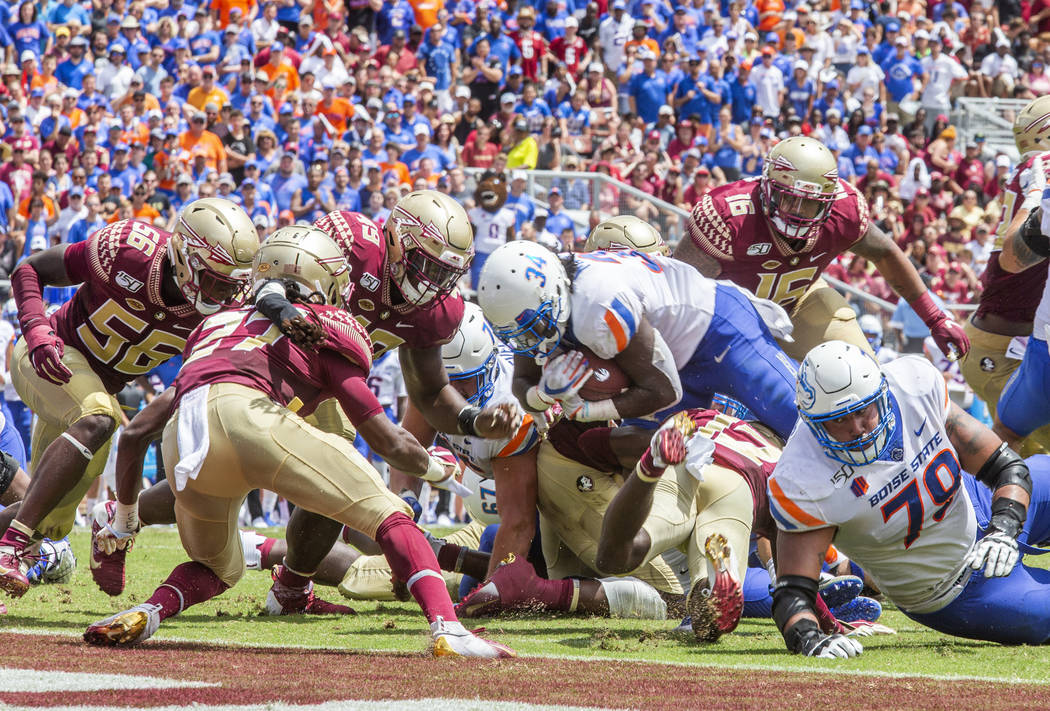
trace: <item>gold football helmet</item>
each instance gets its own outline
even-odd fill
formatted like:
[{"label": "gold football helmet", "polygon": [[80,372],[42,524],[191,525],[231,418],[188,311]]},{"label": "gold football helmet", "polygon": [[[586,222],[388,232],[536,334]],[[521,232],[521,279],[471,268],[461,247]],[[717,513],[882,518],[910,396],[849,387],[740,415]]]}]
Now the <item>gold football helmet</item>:
[{"label": "gold football helmet", "polygon": [[670,249],[654,226],[637,217],[630,215],[620,215],[601,222],[592,230],[585,243],[584,252],[591,252],[597,250],[627,250],[660,255],[670,255]]},{"label": "gold football helmet", "polygon": [[1035,99],[1025,106],[1015,119],[1013,129],[1016,146],[1022,157],[1031,152],[1050,150],[1050,94]]},{"label": "gold football helmet", "polygon": [[407,308],[422,306],[451,292],[459,279],[467,270],[474,254],[472,226],[463,207],[451,197],[434,190],[423,190],[409,193],[398,201],[384,224],[387,252],[387,270],[392,280],[404,298]]},{"label": "gold football helmet", "polygon": [[259,246],[258,235],[252,221],[243,209],[231,201],[220,198],[202,198],[187,204],[183,209],[168,243],[169,257],[174,269],[176,281],[183,295],[203,315],[210,315],[224,307],[238,304],[246,296],[252,262]]},{"label": "gold football helmet", "polygon": [[781,236],[791,240],[807,240],[814,229],[823,224],[839,192],[837,162],[830,150],[816,139],[797,135],[782,141],[772,148],[766,158],[760,182],[761,194],[771,226]]},{"label": "gold football helmet", "polygon": [[305,288],[307,298],[314,296],[321,297],[309,299],[345,309],[352,291],[349,266],[338,244],[322,230],[312,226],[292,225],[278,229],[263,242],[255,256],[252,268],[252,279],[255,283],[268,280],[292,281]]}]

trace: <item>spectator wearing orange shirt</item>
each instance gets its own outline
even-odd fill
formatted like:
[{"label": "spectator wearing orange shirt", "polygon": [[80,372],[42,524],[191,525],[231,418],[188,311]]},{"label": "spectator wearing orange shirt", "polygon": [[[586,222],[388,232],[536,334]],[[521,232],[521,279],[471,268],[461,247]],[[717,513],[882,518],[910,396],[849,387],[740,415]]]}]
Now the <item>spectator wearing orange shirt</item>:
[{"label": "spectator wearing orange shirt", "polygon": [[71,88],[67,88],[63,94],[63,99],[61,111],[62,115],[67,117],[72,128],[75,129],[87,122],[87,114],[75,104],[79,94],[78,90]]},{"label": "spectator wearing orange shirt", "polygon": [[756,0],[755,6],[759,16],[759,24],[758,29],[763,32],[767,32],[773,30],[782,20],[783,14],[785,10],[785,5],[783,0]]},{"label": "spectator wearing orange shirt", "polygon": [[208,103],[215,103],[219,109],[230,100],[225,90],[217,86],[215,82],[215,69],[211,66],[204,66],[201,71],[201,84],[190,91],[187,97],[187,103],[197,109],[202,111]]},{"label": "spectator wearing orange shirt", "polygon": [[57,207],[52,199],[46,195],[46,188],[47,174],[40,170],[35,170],[32,175],[29,195],[19,202],[17,216],[23,220],[28,220],[30,212],[30,203],[35,198],[42,199],[46,215],[45,221],[49,226],[55,223],[59,217]]},{"label": "spectator wearing orange shirt", "polygon": [[649,26],[644,20],[638,19],[635,23],[632,30],[632,38],[625,43],[624,48],[625,53],[630,48],[635,48],[635,52],[639,52],[642,47],[647,47],[657,58],[661,54],[659,45],[655,40],[648,36]]},{"label": "spectator wearing orange shirt", "polygon": [[353,105],[346,99],[336,95],[337,81],[331,77],[326,77],[321,81],[322,93],[322,99],[317,106],[315,115],[324,117],[335,130],[335,135],[341,136],[346,131],[349,118],[353,111]]},{"label": "spectator wearing orange shirt", "polygon": [[190,123],[190,128],[179,136],[179,146],[185,156],[181,157],[187,162],[197,155],[204,156],[206,167],[220,173],[227,172],[227,165],[225,148],[220,139],[213,133],[205,129],[205,113],[197,111],[193,116]]},{"label": "spectator wearing orange shirt", "polygon": [[134,218],[153,223],[155,219],[160,218],[161,214],[151,205],[145,200],[148,196],[148,190],[145,185],[141,184],[133,188],[131,201],[132,213]]},{"label": "spectator wearing orange shirt", "polygon": [[254,20],[258,14],[259,9],[256,0],[211,0],[209,6],[212,11],[212,15],[218,23],[221,29],[225,29],[231,20],[230,14],[235,9],[240,9],[242,21],[250,22]]},{"label": "spectator wearing orange shirt", "polygon": [[266,63],[259,67],[259,71],[265,74],[269,81],[266,92],[273,102],[275,107],[279,107],[287,94],[297,92],[300,87],[300,80],[297,70],[285,56],[285,49],[283,43],[278,41],[273,43],[269,49],[269,56]]}]

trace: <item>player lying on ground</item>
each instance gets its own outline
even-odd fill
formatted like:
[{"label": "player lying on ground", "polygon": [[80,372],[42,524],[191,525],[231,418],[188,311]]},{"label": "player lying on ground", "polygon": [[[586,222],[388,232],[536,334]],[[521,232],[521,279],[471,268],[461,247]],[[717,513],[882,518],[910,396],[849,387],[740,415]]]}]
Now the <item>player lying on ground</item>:
[{"label": "player lying on ground", "polygon": [[[529,411],[542,412],[558,401],[567,418],[588,422],[655,416],[657,422],[676,408],[706,405],[716,390],[738,399],[785,437],[798,417],[793,404],[794,362],[781,351],[756,306],[774,322],[790,328],[786,314],[774,304],[757,300],[742,289],[710,280],[676,260],[635,252],[599,252],[557,256],[534,242],[513,242],[500,247],[489,257],[478,286],[478,300],[497,335],[516,352],[514,392]],[[631,383],[622,393],[590,402],[578,396],[590,373],[581,354],[556,353],[559,347],[566,351],[586,347],[600,359],[613,359]]]},{"label": "player lying on ground", "polygon": [[744,179],[714,188],[694,206],[688,228],[690,239],[681,239],[674,257],[693,266],[707,277],[726,279],[780,305],[791,313],[793,342],[783,344],[786,351],[796,360],[820,342],[839,338],[867,351],[866,341],[857,324],[856,315],[845,299],[819,277],[828,265],[847,250],[871,261],[893,290],[907,301],[930,329],[940,349],[954,358],[965,356],[970,344],[962,328],[937,307],[913,265],[892,239],[871,220],[864,195],[838,175],[836,159],[828,148],[811,137],[796,136],[777,143],[766,156],[761,177]]},{"label": "player lying on ground", "polygon": [[[85,632],[86,642],[103,645],[136,643],[152,635],[163,620],[225,591],[244,575],[244,558],[236,523],[241,505],[249,490],[266,487],[300,506],[359,530],[375,540],[430,622],[435,655],[494,657],[514,656],[510,648],[473,636],[458,622],[430,545],[408,515],[411,509],[385,487],[377,473],[346,439],[310,427],[296,412],[309,413],[320,403],[334,396],[359,433],[390,463],[418,476],[448,471],[444,462],[432,457],[408,433],[389,421],[365,382],[371,362],[371,345],[365,331],[342,308],[351,289],[348,267],[337,244],[319,229],[291,226],[275,233],[261,246],[253,264],[252,281],[281,278],[287,295],[299,301],[300,311],[322,326],[324,339],[317,352],[305,351],[253,307],[211,316],[191,335],[186,348],[186,361],[175,382],[175,415],[165,430],[163,445],[166,474],[176,496],[175,512],[182,543],[193,561],[178,566],[147,602],[93,624]],[[296,587],[307,587],[309,580],[289,573],[283,578]]]},{"label": "player lying on ground", "polygon": [[[258,247],[258,235],[244,210],[228,200],[208,197],[186,205],[172,234],[135,219],[117,222],[93,234],[85,243],[55,246],[26,258],[11,277],[24,338],[15,345],[11,366],[12,382],[24,403],[36,414],[30,471],[35,472],[22,502],[0,513],[0,528],[7,528],[0,541],[0,588],[17,598],[28,589],[26,553],[40,535],[59,540],[71,530],[79,502],[103,469],[111,436],[122,416],[114,395],[137,376],[181,352],[189,334],[205,317],[242,298],[251,261]],[[43,286],[82,284],[71,299],[49,318],[44,312]]]},{"label": "player lying on ground", "polygon": [[1026,547],[1050,541],[1050,462],[1040,456],[1024,462],[993,433],[950,402],[944,378],[926,358],[904,357],[881,367],[870,356],[854,346],[836,341],[819,345],[803,360],[798,379],[798,405],[807,427],[795,428],[768,483],[771,511],[779,527],[773,614],[790,651],[811,656],[842,657],[858,655],[863,648],[854,640],[820,631],[812,611],[822,555],[832,541],[871,576],[882,592],[910,618],[947,634],[1006,643],[1042,644],[1050,638],[1050,571],[1019,565],[1019,539]]}]

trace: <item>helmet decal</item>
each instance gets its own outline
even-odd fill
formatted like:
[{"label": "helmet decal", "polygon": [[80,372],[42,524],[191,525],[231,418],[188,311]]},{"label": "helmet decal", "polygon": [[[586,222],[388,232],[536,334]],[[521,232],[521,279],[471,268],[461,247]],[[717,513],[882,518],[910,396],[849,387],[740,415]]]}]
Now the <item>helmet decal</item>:
[{"label": "helmet decal", "polygon": [[183,229],[186,242],[191,248],[208,250],[210,258],[219,263],[228,266],[236,266],[236,263],[227,249],[222,245],[217,242],[211,243],[200,235],[197,231],[192,228],[183,217],[180,217],[180,223]]},{"label": "helmet decal", "polygon": [[799,395],[799,406],[804,409],[812,407],[816,399],[816,392],[812,385],[808,382],[808,369],[800,369],[798,381],[799,387],[802,391]]}]

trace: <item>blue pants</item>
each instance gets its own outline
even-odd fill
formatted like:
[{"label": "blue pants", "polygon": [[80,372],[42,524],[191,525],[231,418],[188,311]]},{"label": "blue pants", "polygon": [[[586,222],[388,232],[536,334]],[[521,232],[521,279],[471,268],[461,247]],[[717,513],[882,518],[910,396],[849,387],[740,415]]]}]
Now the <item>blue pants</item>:
[{"label": "blue pants", "polygon": [[1050,423],[1050,354],[1048,350],[1047,342],[1033,337],[1029,339],[1021,365],[1011,376],[1003,390],[998,403],[997,412],[1000,422],[1016,434],[1025,437],[1043,425]]},{"label": "blue pants", "polygon": [[15,458],[21,468],[25,470],[27,466],[27,456],[26,447],[18,430],[14,416],[8,406],[6,400],[0,399],[0,411],[4,419],[4,425],[0,433],[0,451],[6,452]]},{"label": "blue pants", "polygon": [[[950,635],[1009,644],[1043,644],[1050,641],[1050,571],[1018,564],[1008,577],[985,578],[982,571],[975,572],[960,595],[944,608],[933,613],[922,614],[904,613],[919,623]],[[1027,518],[1019,540],[1023,552],[1032,553],[1030,546],[1050,541],[1050,456],[1036,455],[1027,459],[1033,482],[1033,490]],[[964,474],[963,481],[972,499],[979,526],[986,529],[990,516],[991,491],[968,474]]]},{"label": "blue pants", "polygon": [[4,405],[12,415],[12,420],[13,424],[20,436],[23,448],[24,457],[27,462],[31,455],[31,442],[32,424],[33,412],[20,400],[4,401]]},{"label": "blue pants", "polygon": [[746,296],[737,289],[718,285],[716,289],[714,316],[705,336],[690,359],[679,371],[684,395],[679,403],[656,414],[654,420],[630,423],[652,427],[675,412],[688,408],[709,407],[714,393],[722,393],[740,402],[760,420],[786,439],[794,427],[798,415],[795,396],[797,364],[782,351]]},{"label": "blue pants", "polygon": [[476,252],[473,258],[470,266],[471,284],[471,288],[476,292],[477,290],[481,271],[490,255],[491,254]]}]

